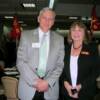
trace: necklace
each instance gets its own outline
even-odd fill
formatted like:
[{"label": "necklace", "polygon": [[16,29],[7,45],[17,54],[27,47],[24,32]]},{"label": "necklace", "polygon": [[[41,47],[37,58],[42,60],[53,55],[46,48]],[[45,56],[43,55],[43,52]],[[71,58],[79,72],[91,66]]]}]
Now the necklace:
[{"label": "necklace", "polygon": [[73,49],[79,49],[83,46],[81,45],[77,46],[79,47],[74,47],[74,45],[72,45]]}]

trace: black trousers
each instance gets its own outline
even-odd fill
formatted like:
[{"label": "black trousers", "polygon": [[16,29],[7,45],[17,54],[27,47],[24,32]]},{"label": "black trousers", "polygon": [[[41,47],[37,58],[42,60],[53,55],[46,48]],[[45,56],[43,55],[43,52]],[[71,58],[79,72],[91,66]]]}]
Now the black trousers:
[{"label": "black trousers", "polygon": [[34,96],[32,100],[45,100],[44,97],[44,92],[40,92],[36,91]]}]

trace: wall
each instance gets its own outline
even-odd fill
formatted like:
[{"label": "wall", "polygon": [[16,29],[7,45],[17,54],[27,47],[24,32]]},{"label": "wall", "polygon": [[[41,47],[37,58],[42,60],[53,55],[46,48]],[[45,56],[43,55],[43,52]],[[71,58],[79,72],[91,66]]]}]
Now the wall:
[{"label": "wall", "polygon": [[[87,4],[88,5],[84,4],[62,4],[64,3],[60,4],[58,3],[55,8],[56,13],[59,15],[73,16],[85,16],[90,17],[91,16],[91,12],[93,5]],[[100,17],[100,5],[97,5],[96,8],[97,15]]]}]

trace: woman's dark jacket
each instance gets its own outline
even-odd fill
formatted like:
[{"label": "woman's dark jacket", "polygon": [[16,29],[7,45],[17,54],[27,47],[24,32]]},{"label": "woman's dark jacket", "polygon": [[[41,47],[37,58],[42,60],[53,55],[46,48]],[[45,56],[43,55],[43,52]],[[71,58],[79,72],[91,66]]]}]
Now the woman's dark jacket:
[{"label": "woman's dark jacket", "polygon": [[[82,84],[82,88],[80,92],[79,93],[79,100],[91,100],[95,94],[96,86],[96,79],[99,74],[100,66],[98,52],[97,46],[87,44],[83,44],[82,49],[79,56],[78,61],[78,69],[77,84]],[[65,48],[65,54],[64,65],[64,69],[61,77],[62,83],[62,91],[63,97],[65,97],[67,99],[66,97],[68,96],[67,93],[67,92],[64,87],[63,84],[64,81],[68,81],[71,85],[72,83],[71,84],[70,68],[70,59],[71,49],[71,45],[66,45]]]}]

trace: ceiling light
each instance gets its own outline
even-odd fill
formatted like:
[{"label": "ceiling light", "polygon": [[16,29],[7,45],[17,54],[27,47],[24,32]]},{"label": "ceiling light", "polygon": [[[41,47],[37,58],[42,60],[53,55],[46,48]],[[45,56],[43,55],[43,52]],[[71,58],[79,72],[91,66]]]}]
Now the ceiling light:
[{"label": "ceiling light", "polygon": [[75,20],[79,18],[77,17],[76,17],[72,16],[74,17],[69,17],[69,19],[75,19]]},{"label": "ceiling light", "polygon": [[20,24],[24,23],[24,21],[19,21]]},{"label": "ceiling light", "polygon": [[88,19],[86,17],[82,17],[81,20],[86,21]]},{"label": "ceiling light", "polygon": [[24,23],[25,24],[22,24],[20,25],[24,27],[28,25]]},{"label": "ceiling light", "polygon": [[90,17],[88,17],[88,20],[91,21],[93,19]]},{"label": "ceiling light", "polygon": [[37,6],[33,3],[23,3],[22,5],[27,8],[33,8]]},{"label": "ceiling light", "polygon": [[9,19],[13,19],[13,16],[4,16],[4,18]]},{"label": "ceiling light", "polygon": [[49,4],[49,8],[53,8],[54,4],[54,1],[56,0],[50,0]]}]

